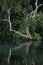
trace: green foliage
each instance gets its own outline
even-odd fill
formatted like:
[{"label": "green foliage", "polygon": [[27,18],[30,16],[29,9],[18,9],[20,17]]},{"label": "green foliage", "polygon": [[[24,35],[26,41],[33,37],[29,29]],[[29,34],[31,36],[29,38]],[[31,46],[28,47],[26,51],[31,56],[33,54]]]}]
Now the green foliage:
[{"label": "green foliage", "polygon": [[[3,54],[6,55],[8,53],[8,49],[14,47],[14,46],[18,46],[20,44],[28,41],[29,42],[27,38],[24,38],[17,34],[16,34],[14,32],[12,32],[9,30],[9,23],[5,21],[3,22],[2,19],[4,19],[7,18],[7,13],[6,12],[7,9],[10,8],[12,5],[13,9],[12,10],[14,10],[14,13],[17,13],[12,15],[11,22],[12,23],[12,29],[14,29],[24,34],[26,34],[26,28],[25,27],[26,27],[26,25],[29,27],[29,31],[31,35],[33,40],[40,40],[43,39],[43,13],[42,12],[37,13],[39,15],[34,18],[32,18],[29,16],[28,19],[26,20],[26,16],[27,16],[27,14],[30,14],[30,13],[28,13],[28,10],[30,5],[29,3],[29,0],[0,0],[0,43],[2,46],[0,46],[0,54],[4,55]],[[32,42],[33,45],[34,47],[33,50],[30,51],[34,51],[35,54],[35,48],[37,48],[40,45],[41,42],[39,41],[38,42],[35,41],[34,43]],[[27,47],[24,47],[18,51],[15,52],[15,53],[17,52],[18,54],[22,54],[23,55],[24,54],[25,55],[25,50],[26,50],[25,48]],[[43,57],[39,56],[41,60],[39,60],[41,62],[42,59],[41,59]],[[36,59],[37,57],[35,58],[35,60],[38,60]],[[3,46],[5,44],[5,47]],[[2,51],[1,51],[1,48],[2,48]],[[19,65],[19,63],[17,65]],[[26,21],[28,21],[26,22]],[[22,50],[24,50],[22,51]],[[30,58],[29,59],[30,60]],[[12,13],[12,12],[11,12]],[[34,54],[33,54],[34,55]],[[36,54],[37,55],[37,54]],[[25,56],[26,57],[26,56]]]},{"label": "green foliage", "polygon": [[32,35],[33,39],[40,40],[41,40],[41,36],[37,33],[34,33],[33,37]]}]

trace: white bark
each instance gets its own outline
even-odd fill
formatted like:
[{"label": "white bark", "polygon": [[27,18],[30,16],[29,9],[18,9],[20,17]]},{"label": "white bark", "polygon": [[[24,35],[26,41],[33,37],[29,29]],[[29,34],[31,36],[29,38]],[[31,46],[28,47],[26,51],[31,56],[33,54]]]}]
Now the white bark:
[{"label": "white bark", "polygon": [[39,4],[38,6],[38,0],[36,0],[35,5],[36,6],[35,10],[31,12],[31,16],[32,18],[36,17],[38,8],[43,5],[43,4]]},{"label": "white bark", "polygon": [[[3,19],[2,21],[7,21],[9,23],[9,30],[16,33],[16,34],[19,34],[21,36],[26,38],[30,38],[31,39],[31,36],[29,31],[29,29],[28,32],[26,30],[27,34],[26,35],[21,33],[21,32],[12,29],[12,24],[10,20],[10,9],[7,10],[7,13],[8,13],[8,19]],[[27,15],[25,20],[27,20]],[[27,34],[29,34],[27,35]],[[25,23],[25,22],[24,22]],[[27,28],[28,29],[28,28]]]},{"label": "white bark", "polygon": [[[4,19],[1,21],[7,21],[9,24],[9,30],[16,33],[17,34],[18,34],[23,37],[32,39],[32,38],[29,31],[29,27],[27,26],[28,16],[29,16],[33,18],[36,16],[38,8],[43,5],[43,4],[41,4],[37,5],[38,1],[39,0],[36,0],[35,4],[36,8],[33,12],[33,9],[31,13],[30,11],[30,14],[27,15],[24,23],[26,23],[26,35],[21,33],[22,32],[17,31],[12,29],[12,24],[10,20],[10,12],[11,8],[10,7],[7,11],[8,15],[8,19]],[[17,47],[13,48],[9,50],[8,63],[9,65],[11,55],[11,51],[19,49],[25,45],[25,44],[22,44]],[[25,53],[28,53],[29,48],[31,44],[29,43],[26,44],[27,47],[26,51],[28,51]]]},{"label": "white bark", "polygon": [[[12,7],[10,7],[7,11],[8,15],[8,19],[3,19],[3,21],[7,21],[9,24],[9,30],[16,33],[17,34],[18,34],[23,37],[32,39],[31,35],[29,31],[29,26],[28,28],[27,24],[26,25],[26,35],[21,33],[20,31],[13,30],[12,28],[12,24],[10,20],[10,11]],[[38,4],[38,0],[36,0],[35,5],[36,7],[34,11],[32,9],[32,13],[31,11],[30,14],[27,15],[24,23],[26,23],[27,23],[27,22],[28,20],[28,16],[29,16],[33,18],[37,15],[37,11],[39,7],[43,5],[43,4],[36,5]]]}]

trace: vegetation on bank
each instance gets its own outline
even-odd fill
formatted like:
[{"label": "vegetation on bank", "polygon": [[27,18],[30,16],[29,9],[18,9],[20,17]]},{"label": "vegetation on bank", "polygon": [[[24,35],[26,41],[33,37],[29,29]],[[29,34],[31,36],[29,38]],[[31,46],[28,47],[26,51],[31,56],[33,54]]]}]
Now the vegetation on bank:
[{"label": "vegetation on bank", "polygon": [[[37,56],[37,53],[35,53],[36,50],[35,50],[37,47],[41,46],[42,43],[39,41],[43,39],[43,7],[40,6],[43,6],[42,4],[43,4],[43,3],[40,4],[40,2],[37,2],[38,0],[36,0],[35,2],[30,0],[0,0],[0,48],[2,51],[0,51],[0,53],[2,53],[0,54],[1,55],[1,54],[4,55],[4,54],[7,54],[7,51],[8,51],[8,57],[7,57],[7,61],[9,60],[9,56],[11,58],[10,60],[11,60],[11,63],[10,64],[15,63],[15,62],[12,61],[11,59],[14,59],[14,61],[16,61],[15,59],[13,58],[14,56],[13,55],[9,55],[10,53],[9,49],[11,50],[11,53],[14,51],[14,49],[17,49],[18,50],[19,49],[20,51],[18,53],[21,53],[22,54],[22,56],[20,56],[20,58],[19,58],[19,55],[16,57],[17,58],[17,64],[14,65],[20,65],[20,62],[21,62],[21,64],[24,62],[25,64],[22,65],[25,65],[26,64],[27,65],[30,63],[30,65],[32,65],[32,64],[31,64],[32,62],[36,62],[37,65],[40,63],[37,63],[37,61],[39,62],[40,61],[41,64],[41,61],[42,61],[42,56],[41,55]],[[25,47],[26,49],[25,49],[25,54],[27,55],[24,58],[22,52],[24,53],[24,51],[21,51],[22,50],[24,49],[24,47],[21,50],[19,48],[20,48],[25,45],[26,47]],[[1,61],[1,59],[3,60],[3,57],[2,58],[0,57],[1,58],[0,61],[2,63]],[[3,63],[5,62],[5,64],[8,62],[3,61]],[[42,10],[40,10],[40,7],[42,8]],[[35,42],[31,43],[34,40]],[[13,56],[12,58],[10,56]],[[4,57],[6,61],[6,58]],[[22,59],[22,62],[20,61]],[[35,40],[37,40],[36,42]],[[31,54],[29,55],[29,53]],[[28,56],[30,56],[29,58]],[[33,57],[31,58],[31,56]],[[23,60],[25,58],[25,60]],[[41,0],[42,3],[42,0]],[[11,44],[11,47],[10,47]],[[39,57],[39,60],[38,57]],[[4,47],[4,46],[6,46]],[[15,46],[13,47],[13,46]],[[16,47],[16,46],[18,46]],[[31,46],[33,46],[31,47]],[[13,50],[12,49],[13,48]],[[7,51],[6,50],[7,49]],[[34,49],[32,50],[32,49]],[[3,53],[5,53],[3,54]],[[35,54],[35,56],[34,55]],[[41,60],[40,59],[41,58]],[[31,1],[31,2],[30,1]],[[34,5],[35,5],[35,6]],[[41,43],[41,44],[40,43]],[[5,49],[6,48],[6,49]],[[31,50],[31,51],[30,50]],[[27,54],[26,54],[27,53]],[[40,54],[40,53],[39,53]],[[23,58],[22,57],[23,57]],[[34,60],[33,60],[34,59]],[[10,61],[9,62],[10,62]],[[28,63],[27,63],[28,62]],[[27,63],[27,64],[26,63]],[[3,64],[2,64],[3,65]],[[34,65],[34,64],[33,65]]]}]

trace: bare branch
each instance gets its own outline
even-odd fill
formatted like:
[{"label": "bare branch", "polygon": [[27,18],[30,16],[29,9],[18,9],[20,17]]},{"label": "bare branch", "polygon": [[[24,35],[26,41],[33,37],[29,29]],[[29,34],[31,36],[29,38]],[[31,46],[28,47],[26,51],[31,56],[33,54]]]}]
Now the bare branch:
[{"label": "bare branch", "polygon": [[36,6],[35,10],[31,12],[31,15],[33,15],[32,18],[34,18],[36,16],[38,8],[38,4],[37,6],[38,2],[38,0],[36,0],[35,5]]},{"label": "bare branch", "polygon": [[23,37],[32,39],[32,38],[29,31],[29,27],[27,26],[28,16],[29,16],[33,18],[36,16],[38,8],[43,5],[43,4],[41,4],[37,5],[38,1],[39,0],[36,0],[35,4],[36,8],[33,12],[33,9],[32,12],[26,16],[25,23],[26,21],[26,35],[18,31],[12,29],[12,24],[10,20],[10,11],[12,7],[10,7],[7,11],[8,15],[8,19],[2,19],[2,21],[8,21],[10,28],[9,26],[10,31],[15,32],[17,34],[18,34]]},{"label": "bare branch", "polygon": [[[27,33],[26,35],[21,33],[22,32],[17,31],[12,29],[12,25],[10,19],[10,7],[7,11],[8,15],[8,19],[2,19],[2,21],[8,21],[10,28],[9,26],[10,31],[15,32],[15,33],[20,35],[21,36],[26,38],[30,38],[30,32],[27,36]],[[28,20],[27,17],[26,20]],[[28,31],[29,33],[29,30]]]},{"label": "bare branch", "polygon": [[35,5],[37,10],[38,0],[36,0]]},{"label": "bare branch", "polygon": [[37,11],[39,7],[43,5],[43,4],[39,4],[38,6],[38,0],[36,0],[35,5],[36,6],[35,10],[30,13],[31,15],[29,16],[33,18],[37,15]]},{"label": "bare branch", "polygon": [[41,6],[43,6],[43,4],[39,4],[38,8]]},{"label": "bare branch", "polygon": [[29,34],[28,36],[24,34],[21,33],[21,32],[14,30],[10,29],[10,31],[15,32],[15,33],[20,35],[21,36],[26,38],[30,38]]}]

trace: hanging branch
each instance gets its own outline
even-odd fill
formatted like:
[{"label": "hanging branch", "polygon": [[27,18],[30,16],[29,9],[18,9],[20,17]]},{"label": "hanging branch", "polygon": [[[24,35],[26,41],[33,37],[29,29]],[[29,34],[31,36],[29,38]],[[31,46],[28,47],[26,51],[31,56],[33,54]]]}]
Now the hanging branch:
[{"label": "hanging branch", "polygon": [[[8,13],[8,19],[3,19],[3,21],[7,21],[9,23],[9,30],[16,33],[16,34],[19,34],[21,36],[26,38],[30,38],[31,40],[30,34],[28,29],[28,33],[27,33],[26,35],[21,33],[21,32],[12,29],[12,24],[10,20],[10,11],[11,9],[10,8],[7,10],[7,13]],[[27,19],[27,18],[26,18]],[[27,31],[26,32],[27,32]],[[29,34],[28,33],[29,33]],[[28,34],[28,35],[27,34]]]},{"label": "hanging branch", "polygon": [[[26,35],[21,33],[22,32],[17,31],[12,29],[12,24],[10,18],[10,12],[11,8],[10,7],[7,11],[8,15],[8,19],[3,19],[3,21],[7,21],[9,24],[9,30],[12,32],[16,32],[14,33],[18,34],[23,37],[32,39],[32,38],[29,31],[29,27],[27,26],[28,16],[32,17],[33,18],[36,16],[38,8],[43,5],[43,4],[41,4],[37,5],[38,1],[39,0],[36,0],[35,4],[36,8],[34,11],[30,12],[31,13],[27,15],[25,20],[26,26]],[[26,44],[22,44],[17,47],[13,48],[9,50],[8,63],[9,65],[11,55],[11,51],[19,49],[25,45]],[[28,53],[28,48],[29,48],[28,44],[30,44],[29,42],[27,45],[27,51]]]},{"label": "hanging branch", "polygon": [[[25,37],[29,38],[30,37],[31,39],[31,35],[30,35],[29,31],[29,27],[28,27],[26,23],[26,33],[28,35],[25,35],[15,30],[12,30],[12,28],[10,20],[10,16],[9,15],[9,19],[10,31],[14,31],[14,32],[19,34],[23,36],[24,37]],[[11,49],[11,51],[13,51],[19,49],[25,45],[27,46],[27,50],[26,50],[28,54],[28,50],[31,44],[29,43],[24,43],[16,47]],[[10,52],[9,50],[9,55],[8,59],[9,59],[8,61],[10,62],[10,57],[11,57]],[[27,24],[28,19],[28,15],[26,18],[26,21],[25,21]],[[28,37],[28,36],[29,34],[30,36]],[[9,63],[8,62],[8,64],[9,64]]]},{"label": "hanging branch", "polygon": [[[8,15],[8,19],[3,19],[3,21],[7,21],[9,24],[9,30],[16,33],[17,34],[18,34],[23,37],[32,39],[32,38],[29,31],[29,28],[26,23],[26,35],[22,33],[19,31],[13,30],[12,28],[12,24],[10,20],[10,11],[12,7],[10,7],[7,11]],[[33,18],[36,16],[38,8],[43,5],[43,4],[41,4],[37,5],[38,1],[39,0],[36,0],[35,5],[36,7],[34,11],[32,9],[32,13],[31,11],[30,14],[27,15],[25,21],[27,24],[28,16],[29,16]]]},{"label": "hanging branch", "polygon": [[[10,7],[7,11],[8,15],[8,19],[3,19],[3,21],[7,21],[9,24],[9,30],[14,32],[20,35],[21,36],[25,37],[26,38],[31,38],[31,36],[29,32],[29,29],[26,23],[26,35],[23,34],[18,31],[12,29],[12,24],[10,20]],[[8,62],[9,65],[11,55],[11,51],[19,49],[25,45],[24,43],[19,46],[14,48],[13,48],[9,50]],[[26,21],[25,22],[29,21],[28,20],[28,16],[26,16]]]},{"label": "hanging branch", "polygon": [[[2,19],[2,21],[7,21],[9,24],[9,29],[11,32],[15,32],[15,33],[20,35],[21,36],[26,38],[30,38],[31,40],[30,33],[27,34],[29,35],[26,35],[18,31],[12,29],[12,24],[10,18],[10,11],[12,8],[11,6],[7,11],[8,15],[8,19]],[[27,15],[26,17],[25,21],[27,19]],[[24,21],[24,23],[25,23],[25,22]],[[28,29],[28,31],[29,31],[29,30]]]}]

